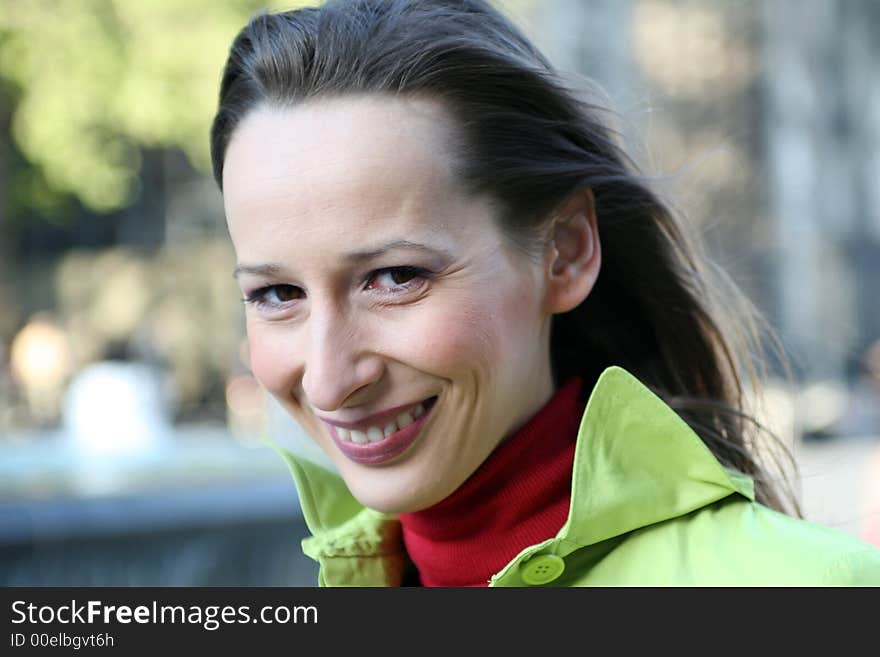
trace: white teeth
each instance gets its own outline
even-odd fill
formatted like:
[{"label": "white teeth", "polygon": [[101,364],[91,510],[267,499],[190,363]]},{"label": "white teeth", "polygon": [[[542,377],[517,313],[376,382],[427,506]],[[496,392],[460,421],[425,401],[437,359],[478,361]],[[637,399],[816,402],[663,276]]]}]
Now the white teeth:
[{"label": "white teeth", "polygon": [[413,423],[413,418],[411,414],[407,411],[400,414],[397,418],[397,423],[400,429],[402,429],[409,425]]},{"label": "white teeth", "polygon": [[408,426],[425,413],[425,409],[423,403],[418,403],[411,409],[402,413],[397,417],[396,421],[392,421],[385,425],[384,429],[379,427],[369,427],[365,431],[355,430],[351,430],[340,427],[336,427],[336,432],[340,440],[360,444],[365,444],[371,442],[377,442],[391,436],[399,430]]}]

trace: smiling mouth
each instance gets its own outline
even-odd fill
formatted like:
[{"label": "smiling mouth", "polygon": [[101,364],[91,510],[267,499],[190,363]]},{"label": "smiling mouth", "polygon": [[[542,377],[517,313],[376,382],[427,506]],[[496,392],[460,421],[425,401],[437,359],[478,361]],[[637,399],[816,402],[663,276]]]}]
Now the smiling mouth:
[{"label": "smiling mouth", "polygon": [[347,429],[329,424],[327,425],[336,444],[346,457],[358,463],[369,464],[383,463],[400,455],[416,440],[422,427],[427,420],[437,400],[436,396],[420,402],[380,426],[371,426],[363,430]]},{"label": "smiling mouth", "polygon": [[430,408],[436,400],[435,396],[418,404],[400,413],[392,420],[382,425],[373,426],[363,430],[351,430],[340,427],[335,427],[337,436],[344,442],[352,442],[358,444],[376,443],[390,437],[394,434],[412,424]]}]

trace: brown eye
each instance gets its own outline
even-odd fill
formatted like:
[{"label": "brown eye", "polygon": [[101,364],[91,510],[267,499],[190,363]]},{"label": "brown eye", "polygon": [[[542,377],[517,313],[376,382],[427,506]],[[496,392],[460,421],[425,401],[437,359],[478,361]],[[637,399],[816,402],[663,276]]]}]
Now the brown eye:
[{"label": "brown eye", "polygon": [[296,286],[283,284],[284,285],[272,285],[261,288],[245,298],[245,302],[262,309],[273,308],[281,305],[305,297],[304,290]]},{"label": "brown eye", "polygon": [[388,273],[391,280],[397,285],[401,285],[406,283],[413,279],[418,274],[413,268],[400,268],[391,270]]},{"label": "brown eye", "polygon": [[367,289],[393,289],[397,287],[403,287],[407,286],[417,279],[426,277],[426,272],[418,267],[406,266],[400,266],[379,270],[371,274],[367,284]]},{"label": "brown eye", "polygon": [[285,302],[294,300],[299,298],[303,295],[301,289],[295,286],[289,285],[277,285],[270,288],[269,293],[276,298],[278,302]]}]

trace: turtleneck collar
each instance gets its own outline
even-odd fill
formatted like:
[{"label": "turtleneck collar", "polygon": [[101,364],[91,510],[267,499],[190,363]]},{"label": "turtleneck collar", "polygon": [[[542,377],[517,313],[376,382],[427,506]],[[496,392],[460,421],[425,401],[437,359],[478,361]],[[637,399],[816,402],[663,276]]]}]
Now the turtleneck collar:
[{"label": "turtleneck collar", "polygon": [[554,536],[565,523],[569,510],[572,469],[578,428],[584,408],[579,398],[582,381],[575,377],[568,380],[541,409],[514,434],[500,444],[485,462],[450,496],[428,509],[399,516],[407,552],[418,570],[423,586],[487,586],[489,578],[525,548]]}]

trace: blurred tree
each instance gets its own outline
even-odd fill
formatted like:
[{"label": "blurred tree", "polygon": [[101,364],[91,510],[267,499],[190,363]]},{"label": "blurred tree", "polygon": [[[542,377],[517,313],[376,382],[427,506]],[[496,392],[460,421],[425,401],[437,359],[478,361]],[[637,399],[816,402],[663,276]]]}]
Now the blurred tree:
[{"label": "blurred tree", "polygon": [[207,170],[209,161],[207,131],[215,105],[220,73],[232,38],[252,14],[260,10],[288,8],[310,2],[259,0],[140,0],[0,0],[0,83],[12,91],[6,94],[12,138],[29,166],[17,167],[15,185],[18,204],[29,206],[44,216],[68,194],[93,211],[108,212],[125,206],[137,191],[142,147],[181,147],[195,167]]}]

